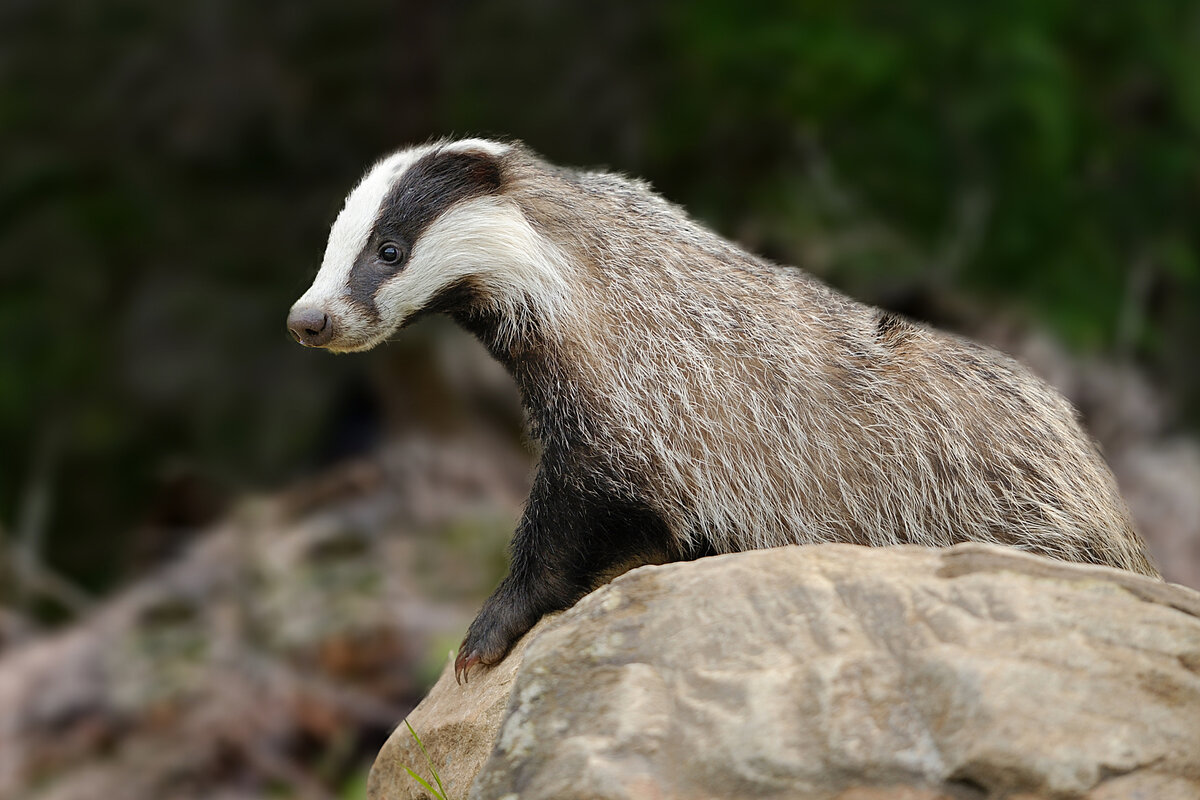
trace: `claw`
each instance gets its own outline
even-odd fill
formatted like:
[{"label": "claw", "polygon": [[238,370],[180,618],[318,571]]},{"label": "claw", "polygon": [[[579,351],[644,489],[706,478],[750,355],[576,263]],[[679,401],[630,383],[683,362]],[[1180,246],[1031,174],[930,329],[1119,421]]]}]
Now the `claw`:
[{"label": "claw", "polygon": [[469,671],[471,667],[480,662],[479,656],[473,653],[468,656],[461,648],[455,662],[455,671],[456,683],[459,685],[469,680]]}]

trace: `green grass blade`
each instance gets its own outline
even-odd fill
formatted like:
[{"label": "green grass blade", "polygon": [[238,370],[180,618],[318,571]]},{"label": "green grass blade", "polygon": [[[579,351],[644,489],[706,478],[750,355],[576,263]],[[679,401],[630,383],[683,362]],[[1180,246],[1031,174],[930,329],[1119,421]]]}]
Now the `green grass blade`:
[{"label": "green grass blade", "polygon": [[406,766],[404,768],[411,778],[417,782],[434,797],[438,800],[446,800],[445,796],[432,787],[428,782],[423,779],[412,770]]},{"label": "green grass blade", "polygon": [[418,745],[425,757],[434,779],[441,793],[440,800],[446,800],[446,793],[439,776],[427,751],[421,740],[406,718],[405,723],[409,730],[411,735]]}]

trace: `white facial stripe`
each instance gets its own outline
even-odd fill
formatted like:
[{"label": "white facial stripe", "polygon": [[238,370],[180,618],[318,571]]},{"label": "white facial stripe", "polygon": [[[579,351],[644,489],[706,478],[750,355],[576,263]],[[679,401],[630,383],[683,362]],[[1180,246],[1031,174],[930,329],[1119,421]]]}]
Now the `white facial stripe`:
[{"label": "white facial stripe", "polygon": [[384,318],[383,323],[391,329],[428,305],[441,291],[465,278],[470,278],[486,290],[490,297],[515,315],[528,298],[536,307],[540,318],[550,324],[562,317],[568,296],[566,278],[570,271],[569,262],[550,242],[536,233],[518,209],[502,197],[486,196],[463,202],[449,209],[431,225],[420,238],[405,269],[380,287],[376,295],[376,304]]},{"label": "white facial stripe", "polygon": [[344,206],[332,226],[321,268],[313,284],[296,304],[325,307],[346,293],[350,272],[356,259],[368,240],[384,199],[401,175],[421,157],[432,150],[434,146],[426,146],[395,153],[374,165],[347,197]]}]

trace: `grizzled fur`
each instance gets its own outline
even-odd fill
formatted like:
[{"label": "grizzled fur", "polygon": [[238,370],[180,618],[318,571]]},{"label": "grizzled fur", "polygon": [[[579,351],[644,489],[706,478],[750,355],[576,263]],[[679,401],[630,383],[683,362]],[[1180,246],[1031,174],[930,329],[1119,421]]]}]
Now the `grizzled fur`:
[{"label": "grizzled fur", "polygon": [[[792,543],[837,542],[945,546],[966,540],[1000,543],[1065,560],[1104,564],[1154,575],[1110,472],[1067,401],[1013,360],[997,352],[848,299],[795,269],[776,266],[715,235],[639,182],[611,174],[565,170],[546,163],[520,145],[467,139],[406,150],[378,164],[346,201],[317,280],[293,310],[325,313],[333,332],[322,345],[339,351],[369,348],[423,312],[444,311],[477,336],[514,376],[542,451],[533,489],[512,544],[512,569],[469,629],[456,666],[461,674],[477,662],[494,663],[545,613],[568,606],[596,586],[633,566]],[[401,264],[380,265],[377,251],[394,242],[405,256]]]}]

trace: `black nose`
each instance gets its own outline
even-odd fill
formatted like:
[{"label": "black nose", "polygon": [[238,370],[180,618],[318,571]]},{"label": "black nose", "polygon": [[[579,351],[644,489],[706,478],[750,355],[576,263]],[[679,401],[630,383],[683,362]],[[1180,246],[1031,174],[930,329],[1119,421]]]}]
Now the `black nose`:
[{"label": "black nose", "polygon": [[301,344],[311,347],[319,347],[328,343],[333,335],[333,326],[327,314],[316,308],[293,308],[289,314],[287,325],[294,338]]}]

